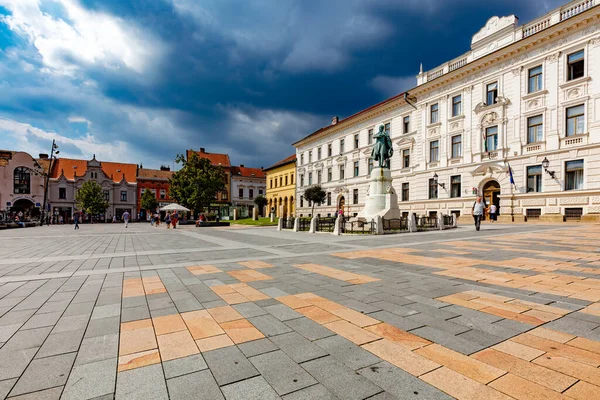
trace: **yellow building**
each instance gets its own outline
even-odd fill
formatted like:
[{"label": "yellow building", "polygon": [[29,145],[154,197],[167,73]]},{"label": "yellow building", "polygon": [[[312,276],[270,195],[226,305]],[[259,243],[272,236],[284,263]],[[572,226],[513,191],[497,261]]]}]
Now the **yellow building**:
[{"label": "yellow building", "polygon": [[277,217],[286,217],[294,214],[295,210],[294,204],[296,189],[295,173],[296,165],[296,154],[284,159],[265,169],[267,190],[266,193],[268,213],[272,210],[275,212]]}]

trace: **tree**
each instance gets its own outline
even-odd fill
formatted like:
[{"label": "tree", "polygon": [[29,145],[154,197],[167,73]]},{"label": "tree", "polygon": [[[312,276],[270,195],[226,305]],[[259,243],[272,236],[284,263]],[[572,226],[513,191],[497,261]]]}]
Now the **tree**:
[{"label": "tree", "polygon": [[89,181],[83,182],[83,185],[77,191],[75,199],[79,209],[91,214],[91,216],[105,213],[109,205],[103,194],[102,187],[95,181]]},{"label": "tree", "polygon": [[304,192],[304,198],[308,201],[312,202],[312,214],[314,217],[314,211],[315,203],[322,204],[326,199],[327,194],[321,187],[320,185],[314,185],[307,188]]},{"label": "tree", "polygon": [[264,196],[260,195],[254,199],[255,204],[256,204],[259,210],[261,215],[262,215],[262,210],[264,210],[264,208],[268,203],[268,201]]},{"label": "tree", "polygon": [[143,194],[141,198],[141,208],[145,210],[156,210],[157,206],[158,206],[158,202],[155,195],[152,191],[148,190],[146,190]]},{"label": "tree", "polygon": [[200,210],[204,207],[209,206],[215,198],[217,194],[225,189],[226,176],[222,167],[212,165],[209,159],[199,157],[193,152],[191,156],[187,161],[183,154],[176,157],[176,163],[181,163],[182,167],[179,171],[175,172],[170,180],[170,197],[176,200],[179,204],[191,209]]}]

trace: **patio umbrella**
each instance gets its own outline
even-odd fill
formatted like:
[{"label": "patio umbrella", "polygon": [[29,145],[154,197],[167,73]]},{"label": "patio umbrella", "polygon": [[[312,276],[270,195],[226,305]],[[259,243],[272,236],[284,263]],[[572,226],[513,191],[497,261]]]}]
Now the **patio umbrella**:
[{"label": "patio umbrella", "polygon": [[162,211],[190,211],[190,209],[175,203],[171,203],[173,204],[170,204],[159,209]]}]

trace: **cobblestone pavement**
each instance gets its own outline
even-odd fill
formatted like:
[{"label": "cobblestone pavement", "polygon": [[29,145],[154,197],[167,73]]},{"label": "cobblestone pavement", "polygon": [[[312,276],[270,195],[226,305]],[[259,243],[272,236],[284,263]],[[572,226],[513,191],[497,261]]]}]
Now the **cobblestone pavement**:
[{"label": "cobblestone pavement", "polygon": [[145,224],[119,225],[84,225],[76,232],[69,225],[0,231],[0,398],[29,399],[285,399],[586,399],[600,399],[600,225],[486,225],[477,233],[470,225],[451,230],[375,237],[279,232],[272,228],[156,228]]}]

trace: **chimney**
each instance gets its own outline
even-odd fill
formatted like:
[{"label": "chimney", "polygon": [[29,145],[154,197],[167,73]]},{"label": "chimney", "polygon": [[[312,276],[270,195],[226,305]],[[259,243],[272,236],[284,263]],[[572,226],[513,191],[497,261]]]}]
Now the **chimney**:
[{"label": "chimney", "polygon": [[242,164],[240,164],[240,168],[244,168],[244,165]]},{"label": "chimney", "polygon": [[335,116],[332,118],[331,125],[336,125],[339,121],[339,117],[337,116]]},{"label": "chimney", "polygon": [[170,171],[170,166],[162,165],[161,164],[160,170],[163,171]]},{"label": "chimney", "polygon": [[200,148],[200,153],[206,153],[205,150],[205,148]]},{"label": "chimney", "polygon": [[39,156],[40,159],[47,159],[49,158],[48,154],[42,153],[40,153]]}]

